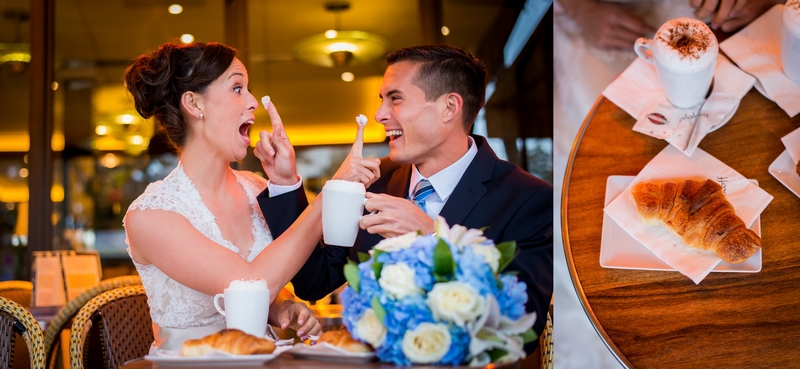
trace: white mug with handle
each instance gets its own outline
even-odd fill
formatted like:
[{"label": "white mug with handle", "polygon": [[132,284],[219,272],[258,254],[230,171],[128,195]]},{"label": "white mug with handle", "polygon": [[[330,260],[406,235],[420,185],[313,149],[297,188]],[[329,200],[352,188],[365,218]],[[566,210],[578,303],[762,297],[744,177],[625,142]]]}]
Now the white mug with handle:
[{"label": "white mug with handle", "polygon": [[322,213],[323,240],[327,245],[345,246],[353,246],[359,230],[359,222],[362,217],[366,200],[365,196],[366,192],[365,186],[361,183],[341,180],[328,180],[322,188]]},{"label": "white mug with handle", "polygon": [[[237,329],[252,335],[263,338],[266,334],[270,301],[270,291],[266,283],[262,278],[253,280],[235,280],[220,294],[214,296],[214,305],[218,312],[226,317],[226,325],[228,329]],[[223,306],[219,303],[223,300]]]},{"label": "white mug with handle", "polygon": [[634,50],[638,56],[655,67],[661,85],[669,102],[676,107],[686,109],[699,106],[705,99],[713,78],[718,54],[718,43],[712,31],[703,23],[697,20],[689,18],[678,18],[669,21],[662,25],[656,33],[654,39],[638,38],[634,45]]},{"label": "white mug with handle", "polygon": [[781,33],[781,46],[780,53],[781,57],[782,69],[785,75],[796,84],[800,85],[800,0],[788,0],[782,12]]}]

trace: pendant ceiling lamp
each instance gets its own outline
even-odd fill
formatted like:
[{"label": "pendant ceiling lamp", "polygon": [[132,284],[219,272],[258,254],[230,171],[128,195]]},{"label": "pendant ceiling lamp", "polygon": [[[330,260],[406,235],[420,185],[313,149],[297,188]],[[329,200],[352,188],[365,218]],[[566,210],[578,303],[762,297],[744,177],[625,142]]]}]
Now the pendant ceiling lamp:
[{"label": "pendant ceiling lamp", "polygon": [[29,20],[29,15],[27,12],[13,9],[5,9],[3,12],[3,19],[14,22],[16,28],[15,35],[11,43],[0,43],[0,68],[14,74],[20,74],[25,72],[28,68],[31,58],[29,48],[29,44],[22,42],[21,31],[22,23]]},{"label": "pendant ceiling lamp", "polygon": [[323,33],[304,38],[296,43],[293,48],[293,56],[298,60],[309,64],[327,67],[340,67],[353,66],[368,63],[385,55],[387,42],[383,37],[363,31],[351,30],[340,30],[339,18],[342,11],[349,10],[349,3],[343,2],[330,2],[325,4],[325,10],[334,13],[336,22],[336,29],[329,30]]}]

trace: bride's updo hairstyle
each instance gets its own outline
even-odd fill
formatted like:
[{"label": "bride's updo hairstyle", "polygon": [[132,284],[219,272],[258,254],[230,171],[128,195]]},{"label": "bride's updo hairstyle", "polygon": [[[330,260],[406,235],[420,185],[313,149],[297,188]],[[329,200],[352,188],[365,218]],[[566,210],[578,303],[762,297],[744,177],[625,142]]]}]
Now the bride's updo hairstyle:
[{"label": "bride's updo hairstyle", "polygon": [[180,108],[182,94],[188,91],[202,94],[210,84],[226,71],[232,63],[236,55],[236,50],[226,45],[214,42],[185,44],[170,42],[162,45],[156,50],[137,57],[132,65],[126,70],[124,78],[127,90],[133,95],[136,110],[145,120],[153,117],[165,132],[171,144],[179,150],[183,147],[187,134],[187,126]]}]

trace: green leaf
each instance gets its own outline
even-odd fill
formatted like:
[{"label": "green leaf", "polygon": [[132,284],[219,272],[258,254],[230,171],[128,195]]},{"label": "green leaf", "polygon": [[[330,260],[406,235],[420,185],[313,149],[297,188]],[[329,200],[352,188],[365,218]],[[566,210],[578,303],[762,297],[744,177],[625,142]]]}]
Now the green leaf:
[{"label": "green leaf", "polygon": [[500,272],[506,268],[510,263],[518,254],[515,241],[508,241],[499,244],[496,246],[499,252],[500,252],[500,256],[498,272]]},{"label": "green leaf", "polygon": [[370,256],[368,253],[360,252],[358,252],[357,255],[360,263],[362,263],[368,260],[369,260]]},{"label": "green leaf", "polygon": [[491,362],[495,362],[499,360],[499,359],[507,354],[507,351],[506,351],[496,348],[492,349],[487,352],[490,357]]},{"label": "green leaf", "polygon": [[523,338],[523,342],[527,344],[528,343],[535,341],[538,337],[538,335],[534,332],[532,328],[524,332],[521,336]]},{"label": "green leaf", "polygon": [[348,263],[344,267],[344,274],[347,281],[350,287],[354,289],[356,292],[360,292],[360,277],[358,273],[358,268],[356,263],[352,260],[348,260]]},{"label": "green leaf", "polygon": [[378,257],[379,256],[384,253],[386,252],[381,250],[375,249],[373,249],[373,255],[372,253],[373,259],[377,261]]},{"label": "green leaf", "polygon": [[375,275],[375,279],[378,280],[380,279],[381,271],[382,271],[382,267],[384,263],[373,262],[371,265],[371,267]]},{"label": "green leaf", "polygon": [[435,247],[433,255],[434,273],[444,278],[450,278],[454,273],[454,260],[448,244],[444,240],[440,239]]},{"label": "green leaf", "polygon": [[375,313],[378,320],[382,323],[384,323],[384,319],[386,315],[386,312],[382,305],[381,305],[377,296],[373,296],[373,297],[371,301],[371,307],[372,309]]}]

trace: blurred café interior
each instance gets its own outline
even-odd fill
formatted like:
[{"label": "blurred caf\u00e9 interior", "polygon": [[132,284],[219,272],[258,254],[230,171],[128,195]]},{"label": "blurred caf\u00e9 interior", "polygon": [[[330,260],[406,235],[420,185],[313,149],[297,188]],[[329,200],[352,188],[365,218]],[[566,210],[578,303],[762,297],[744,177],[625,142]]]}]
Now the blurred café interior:
[{"label": "blurred caf\u00e9 interior", "polygon": [[[488,138],[496,153],[552,184],[552,2],[529,0],[357,0],[343,1],[303,0],[0,0],[0,233],[0,281],[33,279],[34,254],[57,251],[99,255],[101,279],[137,273],[127,255],[122,220],[130,203],[152,182],[165,177],[177,164],[177,159],[161,135],[154,133],[153,124],[137,115],[121,79],[131,59],[168,41],[219,41],[236,47],[250,75],[250,89],[255,96],[270,95],[279,110],[297,152],[297,166],[311,198],[345,158],[356,132],[355,115],[367,114],[365,156],[380,157],[389,154],[383,127],[372,119],[379,103],[378,90],[386,65],[383,57],[393,49],[420,44],[444,43],[462,47],[486,62],[490,76],[486,105],[472,131]],[[250,135],[255,146],[260,131],[271,127],[265,110],[259,109]],[[241,162],[231,164],[240,169],[263,172],[253,153]]]}]

